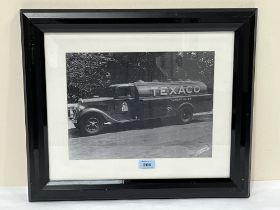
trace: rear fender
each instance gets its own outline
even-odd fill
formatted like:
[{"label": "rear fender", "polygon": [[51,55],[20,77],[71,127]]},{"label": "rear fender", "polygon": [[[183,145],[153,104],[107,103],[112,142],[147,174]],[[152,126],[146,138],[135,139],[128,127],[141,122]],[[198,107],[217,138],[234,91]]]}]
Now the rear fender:
[{"label": "rear fender", "polygon": [[182,108],[186,106],[190,108],[191,108],[192,112],[194,112],[194,108],[192,104],[187,102],[183,103],[179,106],[177,111],[178,111]]}]

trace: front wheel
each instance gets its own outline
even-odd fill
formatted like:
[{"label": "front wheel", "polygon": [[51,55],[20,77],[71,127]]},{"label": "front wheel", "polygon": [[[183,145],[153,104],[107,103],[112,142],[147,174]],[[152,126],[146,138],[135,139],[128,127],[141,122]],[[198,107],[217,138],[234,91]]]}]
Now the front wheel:
[{"label": "front wheel", "polygon": [[99,133],[103,130],[103,122],[100,117],[93,115],[90,115],[83,117],[81,120],[79,128],[82,135],[95,135]]},{"label": "front wheel", "polygon": [[183,107],[179,110],[178,115],[178,119],[180,123],[185,124],[191,122],[191,121],[193,117],[193,112],[191,108],[186,106],[184,107]]}]

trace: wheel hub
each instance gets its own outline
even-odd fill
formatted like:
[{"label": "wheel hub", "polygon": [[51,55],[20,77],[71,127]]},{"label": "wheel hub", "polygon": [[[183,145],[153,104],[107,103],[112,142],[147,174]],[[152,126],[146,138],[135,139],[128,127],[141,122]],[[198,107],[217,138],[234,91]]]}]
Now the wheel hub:
[{"label": "wheel hub", "polygon": [[87,121],[86,125],[86,129],[90,132],[94,132],[98,130],[99,128],[99,122],[97,118],[89,118]]}]

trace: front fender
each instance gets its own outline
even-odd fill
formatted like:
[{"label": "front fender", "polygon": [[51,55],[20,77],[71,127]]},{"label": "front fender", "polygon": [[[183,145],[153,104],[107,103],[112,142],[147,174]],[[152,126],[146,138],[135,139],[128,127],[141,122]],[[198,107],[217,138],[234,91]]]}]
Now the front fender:
[{"label": "front fender", "polygon": [[106,121],[113,123],[118,123],[119,121],[113,118],[103,111],[96,108],[87,108],[83,110],[80,115],[79,118],[81,118],[86,115],[89,114],[93,114],[95,113],[102,116]]}]

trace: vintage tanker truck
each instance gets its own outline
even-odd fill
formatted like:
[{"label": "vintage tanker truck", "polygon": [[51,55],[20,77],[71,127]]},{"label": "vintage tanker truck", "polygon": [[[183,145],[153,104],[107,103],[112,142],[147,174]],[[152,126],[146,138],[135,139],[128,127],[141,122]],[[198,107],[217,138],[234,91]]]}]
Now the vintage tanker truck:
[{"label": "vintage tanker truck", "polygon": [[76,128],[84,135],[94,135],[100,133],[106,124],[111,124],[131,122],[142,120],[155,119],[160,119],[170,117],[176,117],[179,123],[188,123],[192,120],[194,113],[208,112],[212,110],[212,94],[209,94],[207,87],[203,82],[187,80],[188,81],[150,82],[146,82],[140,81],[132,83],[120,84],[115,84],[110,86],[105,97],[96,97],[88,99],[80,99],[73,111],[73,116],[72,120]]}]

